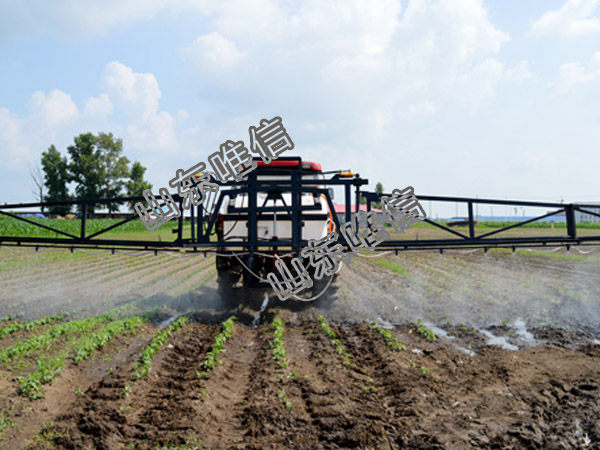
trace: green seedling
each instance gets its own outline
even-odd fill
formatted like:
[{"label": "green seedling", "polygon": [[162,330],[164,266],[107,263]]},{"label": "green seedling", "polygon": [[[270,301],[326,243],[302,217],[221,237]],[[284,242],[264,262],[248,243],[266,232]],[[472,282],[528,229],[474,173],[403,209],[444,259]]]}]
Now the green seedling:
[{"label": "green seedling", "polygon": [[152,358],[161,348],[166,341],[173,333],[175,331],[186,323],[189,319],[186,317],[182,317],[171,324],[167,328],[156,333],[149,345],[143,349],[140,359],[137,363],[134,372],[134,376],[139,379],[147,375],[152,369]]},{"label": "green seedling", "polygon": [[56,322],[61,320],[67,316],[67,314],[62,313],[54,316],[45,317],[41,319],[33,321],[23,322],[16,322],[6,326],[0,329],[0,339],[3,339],[11,334],[21,330],[29,331],[50,323]]},{"label": "green seedling", "polygon": [[375,321],[371,321],[369,324],[372,328],[378,331],[383,337],[388,347],[396,351],[406,350],[405,345],[399,342],[392,334],[391,330],[384,328]]},{"label": "green seedling", "polygon": [[4,430],[8,427],[12,427],[13,426],[13,422],[12,421],[8,416],[4,409],[0,409],[0,437],[2,437],[2,434]]},{"label": "green seedling", "polygon": [[418,332],[429,340],[434,341],[435,341],[437,337],[436,336],[431,329],[423,325],[423,323],[421,319],[417,319],[417,328]]},{"label": "green seedling", "polygon": [[132,390],[129,384],[125,382],[124,387],[121,393],[121,396],[126,398],[127,397],[131,394]]},{"label": "green seedling", "polygon": [[289,366],[286,357],[286,352],[283,340],[283,332],[285,324],[283,320],[275,316],[271,325],[271,329],[273,330],[273,338],[269,345],[272,350],[273,359],[276,360],[281,368],[285,368]]},{"label": "green seedling", "polygon": [[346,350],[341,342],[337,337],[336,333],[332,330],[329,324],[326,319],[322,316],[318,314],[317,318],[323,330],[330,339],[331,344],[335,347],[335,350],[338,355],[343,356],[345,363],[353,364],[350,354]]},{"label": "green seedling", "polygon": [[212,347],[205,357],[204,361],[199,365],[204,370],[201,372],[197,372],[197,376],[202,377],[206,377],[210,371],[214,369],[217,364],[224,364],[219,358],[220,353],[225,351],[224,347],[226,342],[232,335],[234,322],[237,318],[233,316],[223,322],[221,333],[216,336]]}]

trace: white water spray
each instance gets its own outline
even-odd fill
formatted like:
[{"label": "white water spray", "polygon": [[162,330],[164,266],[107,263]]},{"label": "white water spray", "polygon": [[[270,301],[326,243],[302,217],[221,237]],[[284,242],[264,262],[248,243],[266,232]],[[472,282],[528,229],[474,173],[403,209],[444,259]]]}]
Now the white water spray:
[{"label": "white water spray", "polygon": [[488,338],[487,345],[495,345],[499,346],[504,349],[509,350],[516,351],[520,349],[518,347],[508,342],[505,337],[501,336],[496,336],[487,330],[478,330]]},{"label": "white water spray", "polygon": [[268,305],[269,299],[268,295],[265,294],[265,296],[261,305],[260,309],[254,315],[253,321],[252,324],[253,327],[257,327],[260,321],[261,314],[264,312]]},{"label": "white water spray", "polygon": [[526,325],[526,324],[524,320],[520,318],[518,318],[514,321],[513,326],[516,330],[517,334],[525,341],[528,343],[534,343],[535,341],[534,335],[528,331],[527,332]]}]

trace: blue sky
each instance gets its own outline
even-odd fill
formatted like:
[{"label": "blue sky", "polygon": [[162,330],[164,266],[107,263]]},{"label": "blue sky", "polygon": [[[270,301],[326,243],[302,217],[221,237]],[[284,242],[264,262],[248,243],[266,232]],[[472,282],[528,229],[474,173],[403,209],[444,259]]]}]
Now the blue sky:
[{"label": "blue sky", "polygon": [[490,1],[468,0],[289,1],[114,0],[0,1],[0,202],[33,201],[27,164],[35,165],[51,143],[64,152],[76,133],[110,131],[124,139],[126,155],[148,166],[148,175],[155,188],[165,187],[177,168],[186,168],[206,159],[225,139],[248,140],[248,126],[280,114],[302,158],[322,162],[326,169],[351,168],[375,183],[380,180],[388,190],[411,185],[421,194],[600,202],[600,0]]}]

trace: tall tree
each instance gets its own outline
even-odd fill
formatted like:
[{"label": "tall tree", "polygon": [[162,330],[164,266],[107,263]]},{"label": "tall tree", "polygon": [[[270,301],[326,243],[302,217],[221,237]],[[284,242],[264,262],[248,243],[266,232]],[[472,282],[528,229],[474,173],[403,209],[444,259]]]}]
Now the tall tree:
[{"label": "tall tree", "polygon": [[[66,158],[61,156],[60,152],[52,144],[47,151],[42,153],[41,163],[44,174],[44,183],[47,193],[44,197],[44,201],[49,202],[66,201],[70,199],[67,184],[69,180],[68,167]],[[70,205],[64,205],[60,206],[48,206],[49,213],[63,215],[69,213],[71,208]]]},{"label": "tall tree", "polygon": [[[375,191],[376,193],[380,195],[384,193],[384,188],[381,182],[379,182],[376,184]],[[380,209],[381,207],[381,202],[377,201],[379,202],[373,202],[373,207]]]},{"label": "tall tree", "polygon": [[[74,144],[67,148],[70,158],[69,170],[70,180],[76,183],[75,191],[77,199],[92,199],[101,197],[104,184],[104,180],[105,170],[100,151],[96,148],[96,137],[91,133],[84,133],[74,138]],[[93,213],[97,205],[89,205],[88,212]]]},{"label": "tall tree", "polygon": [[139,161],[135,161],[132,166],[130,172],[130,176],[129,180],[125,183],[127,191],[127,196],[139,196],[143,195],[143,191],[148,189],[152,189],[153,185],[148,181],[144,179],[145,171],[146,173],[147,168],[143,166]]},{"label": "tall tree", "polygon": [[[149,189],[151,190],[153,186],[150,182],[144,179],[144,176],[147,169],[140,162],[136,161],[132,165],[130,172],[130,178],[125,184],[128,196],[142,196],[144,190]],[[134,209],[132,203],[130,207],[133,212]]]},{"label": "tall tree", "polygon": [[[101,191],[102,196],[106,198],[118,197],[120,195],[126,180],[129,176],[129,168],[128,170],[129,159],[122,155],[123,149],[123,142],[121,138],[115,139],[112,133],[104,133],[100,132],[96,138],[96,147],[102,162],[103,180]],[[120,204],[112,202],[105,205],[111,213],[118,210]]]}]

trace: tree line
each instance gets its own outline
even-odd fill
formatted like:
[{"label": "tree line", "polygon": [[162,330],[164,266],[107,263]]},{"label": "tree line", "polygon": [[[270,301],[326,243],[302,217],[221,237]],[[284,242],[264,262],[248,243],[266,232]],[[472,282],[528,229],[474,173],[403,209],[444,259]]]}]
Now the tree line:
[{"label": "tree line", "polygon": [[[41,155],[41,163],[45,193],[40,195],[45,202],[56,202],[74,199],[90,199],[119,197],[124,193],[128,196],[141,196],[145,189],[151,189],[152,185],[144,178],[146,168],[140,162],[136,161],[131,164],[129,159],[123,155],[123,142],[121,138],[115,138],[112,133],[105,133],[101,132],[96,135],[88,132],[74,137],[74,143],[67,147],[68,158],[62,155],[53,144]],[[48,213],[63,215],[71,212],[71,205],[56,205],[48,207]],[[102,205],[88,205],[88,212],[93,213],[95,208],[106,207],[111,213],[119,210],[119,203],[110,202]],[[74,183],[74,193],[69,193],[69,183]]]}]

